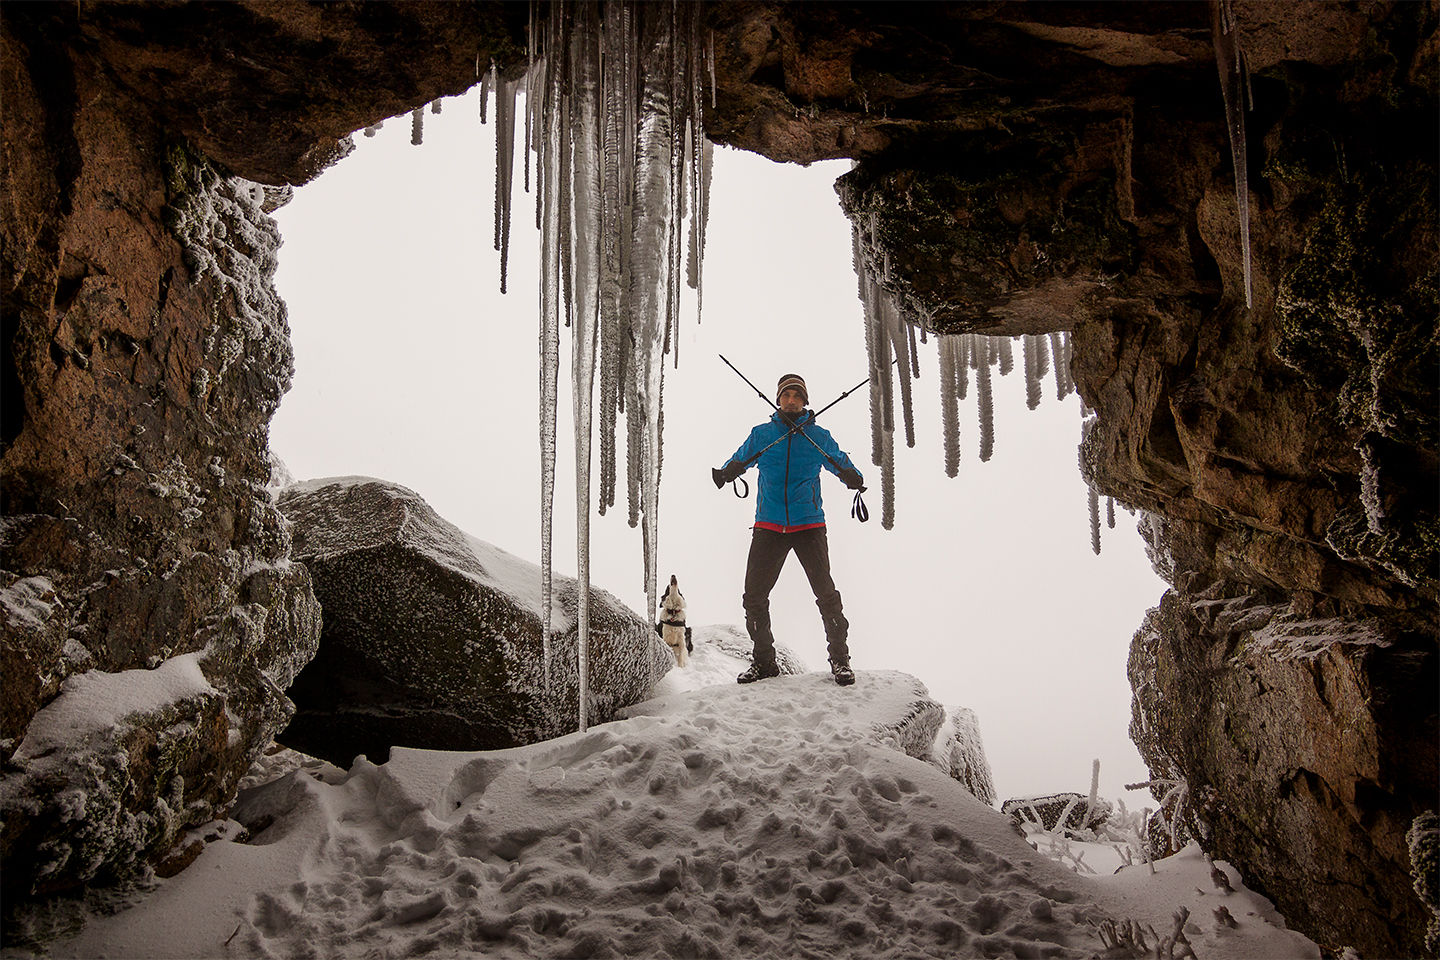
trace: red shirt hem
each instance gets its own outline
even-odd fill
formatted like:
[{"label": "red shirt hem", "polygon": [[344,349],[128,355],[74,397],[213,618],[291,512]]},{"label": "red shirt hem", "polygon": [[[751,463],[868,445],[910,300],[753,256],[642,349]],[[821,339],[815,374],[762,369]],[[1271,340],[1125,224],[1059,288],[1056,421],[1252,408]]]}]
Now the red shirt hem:
[{"label": "red shirt hem", "polygon": [[762,521],[757,521],[751,529],[761,529],[781,533],[789,533],[825,527],[827,525],[823,522],[802,525],[790,526],[783,525]]}]

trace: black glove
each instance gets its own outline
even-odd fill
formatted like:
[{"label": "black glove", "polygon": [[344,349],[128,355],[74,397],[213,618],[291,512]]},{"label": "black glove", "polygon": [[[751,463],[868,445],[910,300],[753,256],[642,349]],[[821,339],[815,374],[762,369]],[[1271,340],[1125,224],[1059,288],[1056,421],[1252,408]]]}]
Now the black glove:
[{"label": "black glove", "polygon": [[864,490],[863,476],[856,470],[852,468],[841,468],[838,473],[839,478],[849,489]]},{"label": "black glove", "polygon": [[730,461],[723,468],[712,468],[712,479],[717,489],[722,488],[725,484],[734,480],[742,475],[746,469],[743,463],[735,461]]}]

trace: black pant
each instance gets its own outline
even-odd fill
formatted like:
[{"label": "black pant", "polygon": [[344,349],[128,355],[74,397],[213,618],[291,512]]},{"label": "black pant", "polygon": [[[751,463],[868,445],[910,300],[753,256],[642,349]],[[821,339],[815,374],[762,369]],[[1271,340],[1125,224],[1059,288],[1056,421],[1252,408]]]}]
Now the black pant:
[{"label": "black pant", "polygon": [[831,661],[848,663],[848,622],[843,614],[841,596],[831,579],[826,528],[819,527],[790,533],[781,533],[761,528],[754,528],[747,564],[743,600],[747,628],[753,644],[755,663],[774,664],[775,652],[769,609],[769,595],[779,576],[790,551],[794,550],[807,576],[823,621]]}]

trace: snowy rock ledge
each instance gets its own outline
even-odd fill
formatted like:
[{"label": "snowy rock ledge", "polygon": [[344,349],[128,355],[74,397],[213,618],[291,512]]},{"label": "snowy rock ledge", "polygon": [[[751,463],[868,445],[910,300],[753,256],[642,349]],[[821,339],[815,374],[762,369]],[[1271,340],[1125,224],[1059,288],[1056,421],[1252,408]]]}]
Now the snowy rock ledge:
[{"label": "snowy rock ledge", "polygon": [[[298,713],[279,741],[345,767],[359,753],[382,760],[392,745],[448,749],[494,749],[545,740],[574,730],[578,721],[576,581],[556,575],[552,603],[551,675],[548,690],[544,678],[539,568],[466,534],[438,516],[416,493],[397,485],[368,478],[334,478],[294,484],[280,494],[279,508],[293,524],[294,556],[311,570],[324,618],[319,653],[290,690]],[[591,590],[589,712],[594,723],[610,719],[618,708],[641,700],[674,662],[651,626],[604,590]]]},{"label": "snowy rock ledge", "polygon": [[[899,752],[921,685],[903,673],[861,671],[854,687],[838,688],[825,672],[781,677],[742,687],[731,683],[653,699],[627,710],[631,717],[541,744],[480,753],[395,749],[384,766],[359,759],[349,771],[301,769],[243,794],[234,815],[255,833],[248,845],[221,839],[146,902],[114,916],[94,919],[76,939],[46,946],[50,957],[140,956],[152,958],[322,956],[336,960],[411,956],[772,958],[777,957],[1090,957],[1101,947],[1093,923],[1112,916],[1167,930],[1177,905],[1190,909],[1189,936],[1198,956],[1254,959],[1320,956],[1231,874],[1234,894],[1208,893],[1211,866],[1199,856],[1106,878],[1080,877],[1029,848],[1005,819],[932,765]],[[1213,910],[1223,904],[1240,923],[1238,929],[1221,925]]]}]

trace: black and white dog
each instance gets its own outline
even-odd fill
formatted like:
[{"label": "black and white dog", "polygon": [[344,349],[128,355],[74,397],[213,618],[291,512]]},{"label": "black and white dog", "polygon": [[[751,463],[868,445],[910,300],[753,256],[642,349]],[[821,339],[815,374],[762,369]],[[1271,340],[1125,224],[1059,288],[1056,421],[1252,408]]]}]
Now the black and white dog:
[{"label": "black and white dog", "polygon": [[690,627],[685,624],[686,603],[679,589],[676,576],[672,575],[668,586],[661,600],[661,619],[656,628],[663,641],[670,647],[677,661],[677,665],[683,668],[688,665],[688,654],[694,650]]}]

